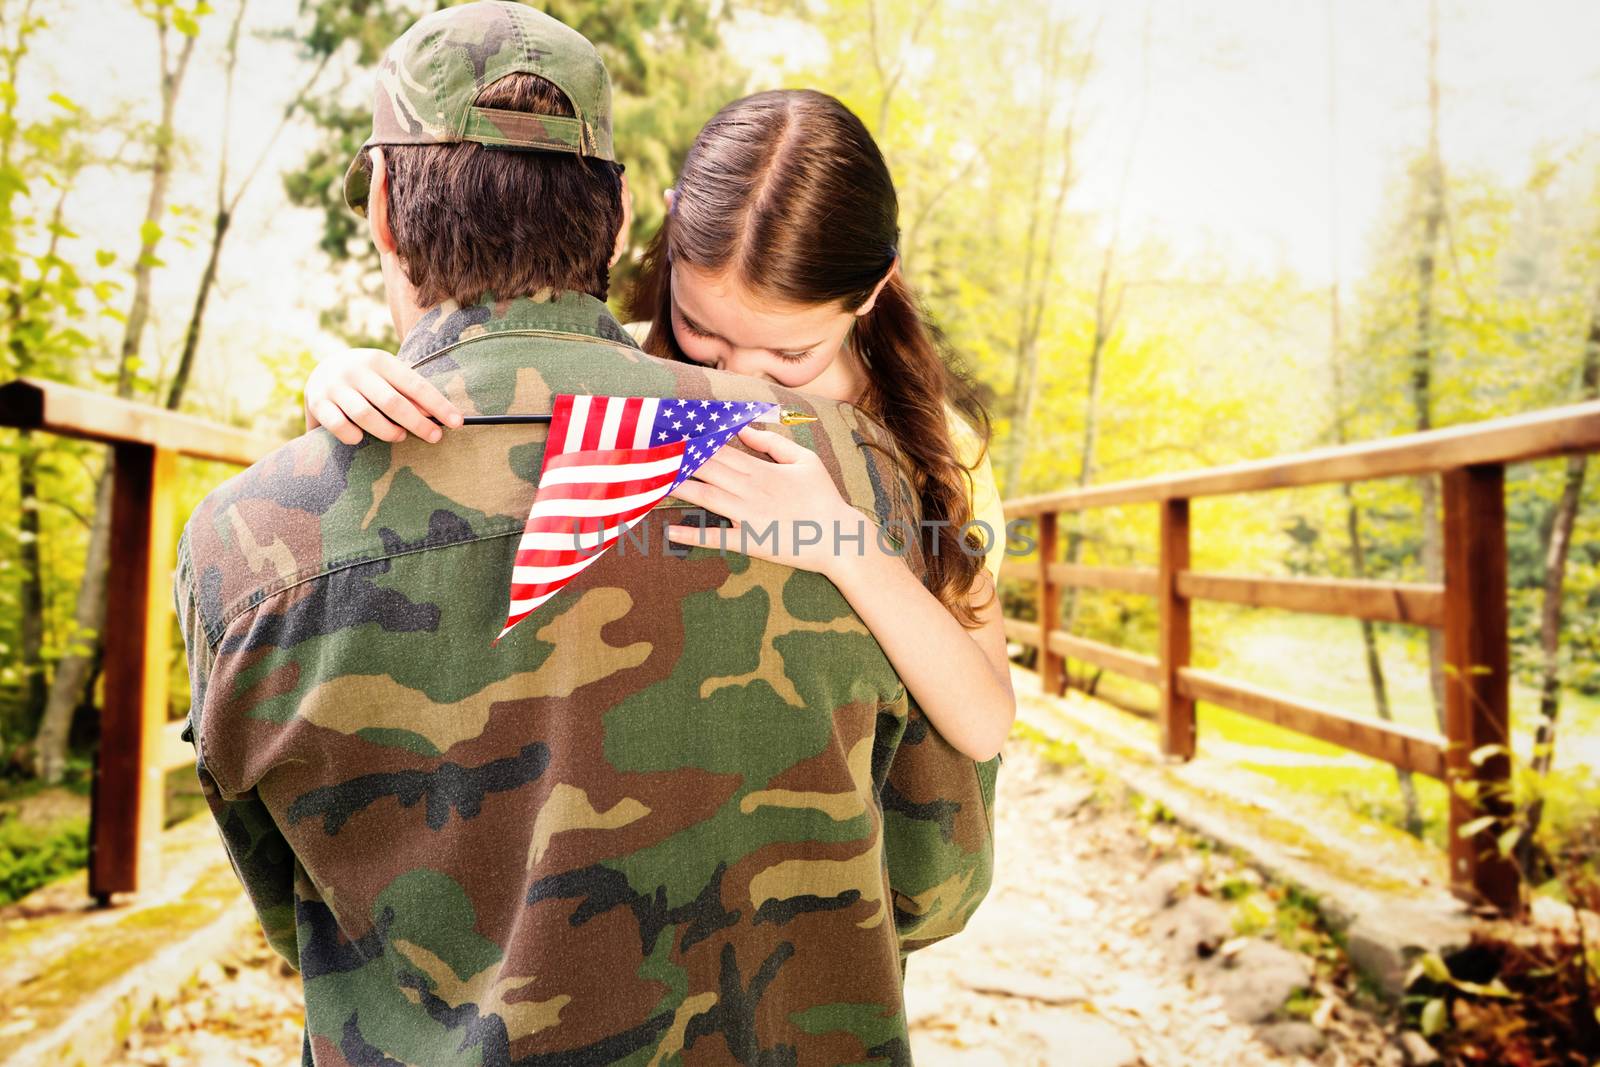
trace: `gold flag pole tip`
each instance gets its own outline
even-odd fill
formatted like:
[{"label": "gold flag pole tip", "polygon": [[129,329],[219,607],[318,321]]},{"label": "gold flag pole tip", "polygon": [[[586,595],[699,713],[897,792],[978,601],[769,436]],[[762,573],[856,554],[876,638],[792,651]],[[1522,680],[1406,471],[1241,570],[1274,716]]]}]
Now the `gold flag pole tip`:
[{"label": "gold flag pole tip", "polygon": [[803,412],[792,410],[784,410],[780,412],[778,420],[781,425],[793,425],[810,423],[818,421],[818,417]]}]

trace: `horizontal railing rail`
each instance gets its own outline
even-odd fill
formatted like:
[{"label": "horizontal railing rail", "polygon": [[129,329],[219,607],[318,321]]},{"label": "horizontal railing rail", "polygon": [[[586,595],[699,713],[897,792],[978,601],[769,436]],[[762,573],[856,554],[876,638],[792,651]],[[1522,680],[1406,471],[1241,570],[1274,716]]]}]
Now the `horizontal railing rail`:
[{"label": "horizontal railing rail", "polygon": [[[1181,761],[1195,756],[1196,701],[1215,704],[1450,784],[1450,869],[1453,888],[1460,896],[1510,914],[1524,907],[1516,865],[1497,845],[1511,817],[1509,684],[1504,468],[1511,463],[1600,451],[1600,401],[1495,420],[1221,467],[1018,498],[1005,503],[1007,519],[1037,519],[1037,564],[1008,565],[1002,577],[1034,583],[1037,623],[1007,617],[1008,639],[1036,649],[1043,690],[1062,693],[1068,681],[1065,661],[1072,659],[1157,687],[1161,750]],[[1192,498],[1396,477],[1434,475],[1442,476],[1444,579],[1440,584],[1205,573],[1190,569]],[[1446,663],[1445,736],[1347,713],[1191,666],[1191,608],[1199,600],[1414,625],[1443,631]],[[1159,565],[1153,568],[1092,566],[1060,559],[1060,515],[1095,508],[1149,504],[1160,510]],[[1113,590],[1156,598],[1159,618],[1157,655],[1144,655],[1070,633],[1060,623],[1064,588]]]},{"label": "horizontal railing rail", "polygon": [[1207,469],[1016,498],[1004,504],[1011,519],[1092,508],[1435,473],[1482,465],[1502,465],[1570,454],[1600,451],[1600,400],[1505,418]]},{"label": "horizontal railing rail", "polygon": [[176,460],[181,457],[239,465],[252,464],[280,442],[240,429],[50,381],[18,378],[0,387],[0,426],[108,444],[112,449],[111,564],[107,590],[107,624],[102,636],[104,701],[91,807],[89,885],[91,894],[104,905],[116,894],[149,888],[159,876],[159,836],[163,823],[165,773],[194,762],[193,748],[181,739],[183,723],[168,723],[172,574],[175,563]]}]

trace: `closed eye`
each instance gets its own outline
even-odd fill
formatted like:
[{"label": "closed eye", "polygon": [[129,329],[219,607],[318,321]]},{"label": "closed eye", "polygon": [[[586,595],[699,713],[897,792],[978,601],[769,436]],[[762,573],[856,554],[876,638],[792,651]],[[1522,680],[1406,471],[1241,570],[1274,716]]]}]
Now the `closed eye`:
[{"label": "closed eye", "polygon": [[714,339],[716,335],[700,327],[679,310],[679,315],[683,325],[688,332],[697,337],[709,339]]}]

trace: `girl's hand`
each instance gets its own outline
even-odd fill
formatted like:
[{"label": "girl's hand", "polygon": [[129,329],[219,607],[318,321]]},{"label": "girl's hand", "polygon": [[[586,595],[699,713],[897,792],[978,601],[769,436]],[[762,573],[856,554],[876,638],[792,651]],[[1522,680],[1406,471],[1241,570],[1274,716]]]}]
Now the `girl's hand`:
[{"label": "girl's hand", "polygon": [[668,527],[667,538],[678,544],[734,551],[831,576],[845,557],[840,552],[841,542],[857,555],[876,546],[877,528],[844,500],[818,457],[809,450],[779,434],[747,426],[737,435],[746,446],[771,458],[771,462],[724,447],[672,494],[680,499],[730,519],[732,528]]},{"label": "girl's hand", "polygon": [[365,431],[382,440],[397,442],[405,440],[407,431],[433,444],[442,439],[442,429],[433,419],[451,428],[462,426],[462,415],[430,382],[389,353],[379,349],[354,349],[323,361],[312,372],[305,387],[305,410],[308,430],[322,426],[347,445],[359,444]]}]

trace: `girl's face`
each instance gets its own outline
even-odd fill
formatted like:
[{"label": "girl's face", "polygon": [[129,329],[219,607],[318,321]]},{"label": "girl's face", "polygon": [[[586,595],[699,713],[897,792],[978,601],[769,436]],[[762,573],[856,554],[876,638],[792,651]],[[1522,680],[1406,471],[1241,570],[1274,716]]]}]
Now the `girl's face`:
[{"label": "girl's face", "polygon": [[779,385],[844,402],[855,402],[865,389],[865,372],[847,340],[856,318],[872,309],[877,293],[855,312],[835,304],[812,305],[776,303],[753,292],[734,276],[711,274],[687,264],[674,264],[671,275],[672,327],[678,346],[692,361],[736,374],[764,378]]}]

